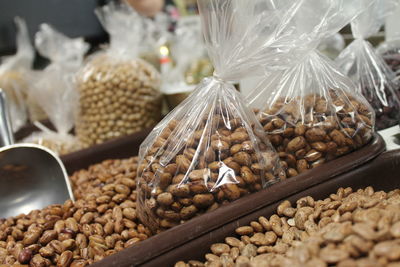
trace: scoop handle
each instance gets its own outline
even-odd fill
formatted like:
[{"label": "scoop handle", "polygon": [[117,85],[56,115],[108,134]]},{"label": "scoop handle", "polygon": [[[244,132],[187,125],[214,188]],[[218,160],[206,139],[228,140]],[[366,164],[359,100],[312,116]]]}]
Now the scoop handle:
[{"label": "scoop handle", "polygon": [[10,119],[9,110],[7,106],[7,101],[5,92],[0,88],[0,147],[1,147],[14,144],[14,140]]}]

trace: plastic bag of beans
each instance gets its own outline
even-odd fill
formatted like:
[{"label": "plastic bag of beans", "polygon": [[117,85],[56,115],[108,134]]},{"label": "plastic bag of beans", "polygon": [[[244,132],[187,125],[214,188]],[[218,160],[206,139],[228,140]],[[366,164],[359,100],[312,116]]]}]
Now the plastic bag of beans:
[{"label": "plastic bag of beans", "polygon": [[385,0],[377,0],[372,6],[358,16],[351,24],[353,35],[355,40],[344,50],[341,53],[335,61],[346,75],[352,78],[357,87],[359,93],[363,94],[374,109],[376,114],[376,126],[377,130],[382,130],[393,126],[399,124],[400,108],[400,101],[399,99],[400,93],[397,89],[398,84],[394,83],[395,75],[390,68],[367,39],[372,36],[378,33],[384,22],[385,17],[400,4],[400,1],[391,1],[393,5],[385,5],[385,9],[381,4],[389,1]]},{"label": "plastic bag of beans", "polygon": [[160,120],[162,99],[159,90],[160,79],[159,74],[153,66],[138,57],[141,42],[145,36],[143,25],[143,19],[126,5],[112,3],[96,10],[99,20],[110,35],[110,46],[106,49],[97,53],[90,58],[78,75],[77,85],[80,94],[78,119],[76,127],[76,135],[85,146],[96,144],[118,137],[134,133],[146,128],[153,126]]},{"label": "plastic bag of beans", "polygon": [[[266,55],[277,54],[277,49],[269,45],[267,41],[282,36],[276,30],[281,26],[274,5],[270,2],[263,0],[252,1],[232,0],[200,0],[199,4],[205,41],[209,55],[215,67],[214,75],[203,80],[189,97],[178,106],[158,124],[142,144],[139,151],[138,186],[138,214],[143,222],[154,231],[160,231],[187,221],[196,216],[216,209],[220,206],[238,199],[245,195],[259,190],[285,177],[276,152],[268,141],[261,126],[241,95],[234,87],[232,83],[258,70],[260,59]],[[288,16],[293,12],[293,8],[285,8],[280,11]]]},{"label": "plastic bag of beans", "polygon": [[78,93],[75,87],[75,79],[76,73],[82,65],[84,55],[89,50],[89,45],[81,38],[71,39],[60,33],[47,24],[40,24],[40,30],[36,33],[35,40],[35,46],[41,55],[51,60],[51,62],[43,71],[36,74],[30,93],[30,97],[38,102],[46,113],[56,131],[52,131],[44,126],[37,122],[35,123],[43,130],[28,137],[23,141],[38,143],[46,146],[60,154],[66,154],[74,151],[80,148],[77,138],[69,134],[74,126],[78,100]]},{"label": "plastic bag of beans", "polygon": [[11,117],[12,128],[14,132],[16,131],[26,123],[27,117],[26,94],[28,85],[27,82],[27,75],[31,68],[34,56],[34,52],[29,40],[29,37],[25,21],[20,18],[16,17],[15,22],[17,29],[17,39],[16,37],[17,52],[15,55],[5,58],[0,66],[0,86],[5,92],[7,96],[9,112]]},{"label": "plastic bag of beans", "polygon": [[308,0],[301,3],[294,19],[285,26],[292,30],[285,39],[276,42],[279,49],[288,51],[285,60],[278,62],[268,58],[265,62],[266,68],[281,66],[281,70],[270,70],[263,81],[250,94],[248,98],[252,106],[258,110],[258,118],[273,145],[279,153],[283,161],[289,177],[299,174],[330,160],[350,152],[367,144],[373,135],[374,129],[374,112],[366,100],[356,92],[356,88],[349,78],[342,74],[332,61],[317,51],[320,40],[337,32],[348,23],[366,7],[371,4],[371,0],[356,0],[352,1],[342,0],[333,1],[329,0]]}]

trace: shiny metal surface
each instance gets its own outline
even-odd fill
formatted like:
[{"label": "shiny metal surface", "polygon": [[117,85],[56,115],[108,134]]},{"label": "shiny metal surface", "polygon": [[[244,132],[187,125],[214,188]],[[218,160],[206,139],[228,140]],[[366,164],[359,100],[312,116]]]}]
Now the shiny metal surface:
[{"label": "shiny metal surface", "polygon": [[43,208],[51,204],[61,204],[68,199],[73,199],[72,191],[69,182],[67,174],[62,163],[55,154],[46,148],[40,146],[28,144],[18,144],[0,148],[0,218],[15,216],[22,213],[29,213],[31,210]]},{"label": "shiny metal surface", "polygon": [[4,218],[18,215],[22,213],[28,213],[33,210],[40,209],[52,204],[62,204],[68,199],[74,200],[68,176],[63,164],[59,158],[55,153],[43,146],[32,144],[11,144],[13,141],[6,104],[5,95],[0,88],[0,144],[4,145],[0,149],[0,218]]},{"label": "shiny metal surface", "polygon": [[6,97],[5,93],[1,88],[0,90],[0,147],[1,147],[13,144],[14,140],[12,130],[9,113],[9,109],[7,107]]}]

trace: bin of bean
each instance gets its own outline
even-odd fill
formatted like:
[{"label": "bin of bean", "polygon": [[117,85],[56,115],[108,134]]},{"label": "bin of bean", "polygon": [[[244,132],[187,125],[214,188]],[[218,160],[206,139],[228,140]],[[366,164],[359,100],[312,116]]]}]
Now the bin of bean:
[{"label": "bin of bean", "polygon": [[15,264],[29,264],[29,266],[86,266],[148,238],[152,233],[138,221],[136,213],[136,181],[137,157],[121,160],[107,160],[76,172],[70,177],[76,202],[69,200],[60,205],[52,205],[41,210],[35,210],[29,213],[10,218],[0,219],[0,264],[10,265]]},{"label": "bin of bean", "polygon": [[141,43],[145,35],[143,31],[143,19],[125,4],[117,4],[113,2],[96,10],[98,18],[110,35],[110,46],[106,49],[95,54],[88,60],[78,75],[77,86],[80,94],[79,105],[79,111],[76,128],[76,135],[85,146],[102,143],[107,140],[134,133],[154,125],[160,120],[162,97],[159,91],[160,76],[156,69],[148,63],[138,58]]},{"label": "bin of bean", "polygon": [[399,259],[399,237],[397,233],[399,225],[399,214],[398,205],[400,194],[396,173],[400,170],[400,150],[383,153],[371,162],[340,176],[335,180],[330,180],[283,200],[267,206],[247,216],[239,218],[175,250],[165,254],[143,266],[155,266],[161,262],[168,266],[180,267],[191,266],[217,266],[221,265],[248,266],[397,266]]},{"label": "bin of bean", "polygon": [[367,144],[373,135],[375,114],[366,99],[357,93],[354,85],[349,78],[342,74],[331,60],[319,53],[316,49],[320,40],[338,31],[354,18],[362,9],[353,8],[353,2],[333,1],[322,1],[318,3],[312,1],[303,4],[299,9],[293,22],[293,30],[288,37],[282,41],[281,50],[287,51],[286,58],[280,62],[273,61],[275,65],[282,66],[280,70],[269,70],[272,64],[268,61],[266,66],[268,73],[265,78],[248,97],[251,105],[258,110],[258,117],[267,135],[282,159],[286,162],[283,167],[287,170],[288,176],[291,177],[316,167],[328,161],[351,152]]},{"label": "bin of bean", "polygon": [[155,232],[171,228],[197,216],[216,209],[223,205],[259,190],[286,176],[280,165],[278,155],[266,138],[260,124],[232,83],[250,74],[259,67],[258,61],[253,59],[263,56],[270,47],[265,46],[265,40],[273,35],[282,22],[270,15],[274,12],[291,13],[292,9],[277,8],[273,6],[265,7],[263,1],[246,2],[239,0],[226,1],[212,0],[200,0],[199,5],[206,45],[210,57],[214,63],[215,71],[213,77],[203,79],[191,95],[158,124],[141,146],[139,154],[140,160],[138,172],[138,213],[141,220]]},{"label": "bin of bean", "polygon": [[395,75],[391,70],[384,60],[367,40],[371,36],[377,34],[379,30],[384,23],[386,16],[395,9],[399,2],[392,1],[392,5],[382,5],[388,1],[378,0],[351,22],[352,31],[355,39],[338,57],[335,61],[339,66],[343,72],[351,78],[355,84],[357,89],[368,101],[374,109],[376,114],[376,126],[377,130],[382,130],[399,124],[400,120],[400,101],[398,97],[400,93],[397,89],[398,85],[395,81]]}]

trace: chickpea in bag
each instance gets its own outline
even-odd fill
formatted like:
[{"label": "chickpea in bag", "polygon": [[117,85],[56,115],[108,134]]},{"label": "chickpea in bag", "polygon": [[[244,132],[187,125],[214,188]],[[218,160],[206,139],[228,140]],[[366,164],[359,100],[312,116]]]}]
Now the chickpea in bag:
[{"label": "chickpea in bag", "polygon": [[122,136],[135,133],[148,127],[154,126],[160,119],[162,98],[159,91],[160,79],[159,74],[153,66],[138,57],[141,42],[145,35],[143,28],[143,19],[126,5],[113,2],[96,10],[98,18],[110,35],[110,47],[93,55],[86,63],[78,75],[77,84],[80,96],[79,101],[79,112],[77,120],[76,131],[77,136],[84,146],[89,146]]},{"label": "chickpea in bag", "polygon": [[[139,218],[155,232],[161,231],[185,222],[196,216],[212,211],[223,205],[236,200],[246,195],[258,191],[286,176],[281,167],[278,155],[267,139],[261,126],[240,93],[235,89],[232,83],[258,70],[263,56],[277,54],[277,49],[266,44],[266,40],[280,37],[280,33],[274,30],[279,27],[279,17],[272,5],[263,0],[247,2],[240,0],[200,0],[199,5],[206,45],[215,69],[214,75],[203,80],[189,97],[179,105],[157,125],[140,147],[137,180],[138,199],[137,206]],[[292,8],[283,10],[287,13],[293,13]]]},{"label": "chickpea in bag", "polygon": [[365,97],[375,110],[376,116],[376,126],[377,130],[382,130],[399,124],[400,112],[400,91],[396,88],[400,85],[395,82],[395,75],[390,68],[367,39],[372,36],[378,33],[384,23],[384,19],[400,4],[398,0],[376,0],[372,6],[362,13],[351,22],[352,31],[355,40],[341,53],[335,61],[346,75],[350,77],[356,85],[357,91]]},{"label": "chickpea in bag", "polygon": [[35,45],[40,54],[45,57],[50,59],[51,63],[42,71],[36,73],[35,78],[32,84],[29,97],[39,103],[57,131],[53,131],[47,128],[39,122],[35,122],[36,126],[43,131],[34,133],[26,138],[23,142],[31,142],[40,144],[48,147],[59,154],[66,154],[78,150],[81,146],[78,139],[69,133],[74,128],[76,114],[78,103],[78,94],[75,85],[75,79],[76,73],[82,65],[84,54],[89,50],[89,45],[83,41],[83,38],[78,38],[72,39],[57,31],[47,24],[41,24],[40,29],[35,36]]},{"label": "chickpea in bag", "polygon": [[[289,33],[279,43],[279,48],[288,51],[285,59],[279,62],[266,59],[265,66],[269,71],[265,78],[247,98],[254,108],[258,109],[258,118],[262,125],[272,144],[278,152],[289,177],[295,176],[335,158],[339,157],[368,144],[373,134],[375,115],[373,110],[365,98],[358,94],[355,86],[348,77],[342,74],[334,63],[316,50],[320,40],[337,32],[362,11],[366,7],[371,4],[371,0],[357,0],[353,1],[309,0],[302,3],[294,19],[285,26]],[[271,70],[271,65],[275,66],[275,70]]]}]

